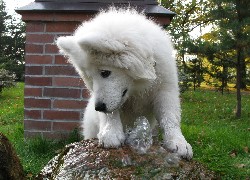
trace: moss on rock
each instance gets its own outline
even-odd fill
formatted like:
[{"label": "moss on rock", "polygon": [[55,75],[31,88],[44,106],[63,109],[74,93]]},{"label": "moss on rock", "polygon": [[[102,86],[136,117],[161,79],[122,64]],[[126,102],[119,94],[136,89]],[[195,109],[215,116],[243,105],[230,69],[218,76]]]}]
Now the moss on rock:
[{"label": "moss on rock", "polygon": [[159,145],[153,145],[146,154],[139,154],[131,149],[129,146],[125,146],[115,149],[106,149],[98,146],[97,140],[87,140],[67,145],[62,152],[51,160],[42,170],[37,177],[37,179],[89,179],[111,179],[115,178],[120,179],[205,179],[215,179],[217,178],[214,172],[208,170],[201,164],[195,161],[188,161],[178,158],[174,153],[170,153],[164,149]]}]

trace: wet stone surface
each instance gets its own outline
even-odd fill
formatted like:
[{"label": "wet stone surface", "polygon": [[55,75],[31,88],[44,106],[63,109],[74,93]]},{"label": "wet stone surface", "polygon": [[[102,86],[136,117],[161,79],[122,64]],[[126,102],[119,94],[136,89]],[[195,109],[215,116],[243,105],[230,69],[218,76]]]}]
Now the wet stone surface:
[{"label": "wet stone surface", "polygon": [[126,132],[126,144],[127,144],[134,150],[140,154],[145,154],[152,145],[153,144],[153,140],[152,131],[149,123],[147,119],[143,116],[137,119],[134,124],[134,128],[127,129]]},{"label": "wet stone surface", "polygon": [[143,154],[139,153],[129,145],[124,146],[116,149],[110,149],[99,147],[97,139],[93,139],[74,143],[68,145],[43,168],[37,177],[37,179],[63,179],[67,180],[76,179],[146,179],[217,179],[214,173],[208,170],[200,164],[194,161],[189,161],[183,160],[178,157],[174,153],[170,153],[159,145],[153,145]]}]

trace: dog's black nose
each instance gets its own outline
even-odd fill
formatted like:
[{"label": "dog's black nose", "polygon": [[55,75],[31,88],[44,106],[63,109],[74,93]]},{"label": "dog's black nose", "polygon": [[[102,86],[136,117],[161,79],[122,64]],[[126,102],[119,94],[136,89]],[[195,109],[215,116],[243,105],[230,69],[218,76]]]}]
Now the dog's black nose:
[{"label": "dog's black nose", "polygon": [[96,103],[95,108],[96,111],[105,112],[107,108],[106,109],[106,104],[101,102],[97,102],[99,103]]}]

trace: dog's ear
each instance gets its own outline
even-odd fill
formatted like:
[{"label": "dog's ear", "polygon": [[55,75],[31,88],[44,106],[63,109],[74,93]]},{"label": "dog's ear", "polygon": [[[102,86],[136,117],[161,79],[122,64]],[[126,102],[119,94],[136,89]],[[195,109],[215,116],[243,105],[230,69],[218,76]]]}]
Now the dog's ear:
[{"label": "dog's ear", "polygon": [[140,69],[140,70],[136,72],[136,74],[138,78],[138,79],[142,79],[151,81],[156,79],[156,75],[154,67],[151,66],[151,67],[146,66],[144,70]]},{"label": "dog's ear", "polygon": [[134,79],[141,80],[151,81],[156,79],[155,65],[155,61],[152,60],[154,59],[149,58],[145,59],[144,57],[137,57],[139,56],[130,58],[129,56],[128,61],[132,62],[128,68],[129,73]]},{"label": "dog's ear", "polygon": [[76,67],[80,68],[82,67],[86,67],[86,53],[83,51],[82,50],[76,41],[74,36],[66,36],[64,37],[59,37],[56,42],[57,45],[60,50],[61,51],[59,52],[68,57],[69,61],[70,62]]},{"label": "dog's ear", "polygon": [[87,59],[86,54],[80,47],[76,41],[74,36],[66,36],[64,37],[59,37],[56,42],[57,45],[60,50],[60,54],[61,53],[67,57],[69,62],[74,66],[76,70],[83,79],[85,83],[85,84],[88,88],[88,89],[92,90],[92,86],[93,87],[91,78],[86,75],[85,70],[88,66],[88,63],[86,59]]},{"label": "dog's ear", "polygon": [[109,53],[107,54],[120,52],[124,51],[125,47],[125,44],[117,40],[112,38],[113,37],[109,38],[107,36],[101,35],[97,33],[89,33],[84,36],[79,38],[77,42],[82,49],[86,51],[92,51],[92,50],[104,53]]},{"label": "dog's ear", "polygon": [[74,37],[72,36],[65,36],[63,37],[59,37],[56,42],[57,45],[60,51],[60,53],[64,54],[65,55],[69,55],[73,53],[74,49],[76,49],[75,45],[76,46],[77,45],[75,41],[74,42]]}]

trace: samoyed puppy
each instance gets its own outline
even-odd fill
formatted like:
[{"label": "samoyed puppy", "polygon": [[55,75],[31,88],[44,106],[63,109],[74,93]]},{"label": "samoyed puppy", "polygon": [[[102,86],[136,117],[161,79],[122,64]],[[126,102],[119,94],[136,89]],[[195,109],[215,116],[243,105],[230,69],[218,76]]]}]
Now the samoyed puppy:
[{"label": "samoyed puppy", "polygon": [[135,120],[139,117],[143,116],[148,119],[152,128],[157,122],[163,131],[164,146],[172,152],[176,152],[180,157],[191,159],[193,155],[192,148],[189,143],[185,140],[180,127],[181,114],[178,82],[176,62],[173,56],[173,48],[168,34],[158,25],[151,20],[147,19],[144,15],[131,9],[126,10],[112,8],[107,11],[101,12],[94,18],[78,27],[72,36],[59,37],[57,40],[57,45],[62,53],[69,59],[84,81],[91,94],[89,101],[84,114],[83,127],[83,134],[85,139],[94,138],[99,138],[99,143],[106,147],[118,147],[124,143],[125,139],[124,129],[133,125]]}]

